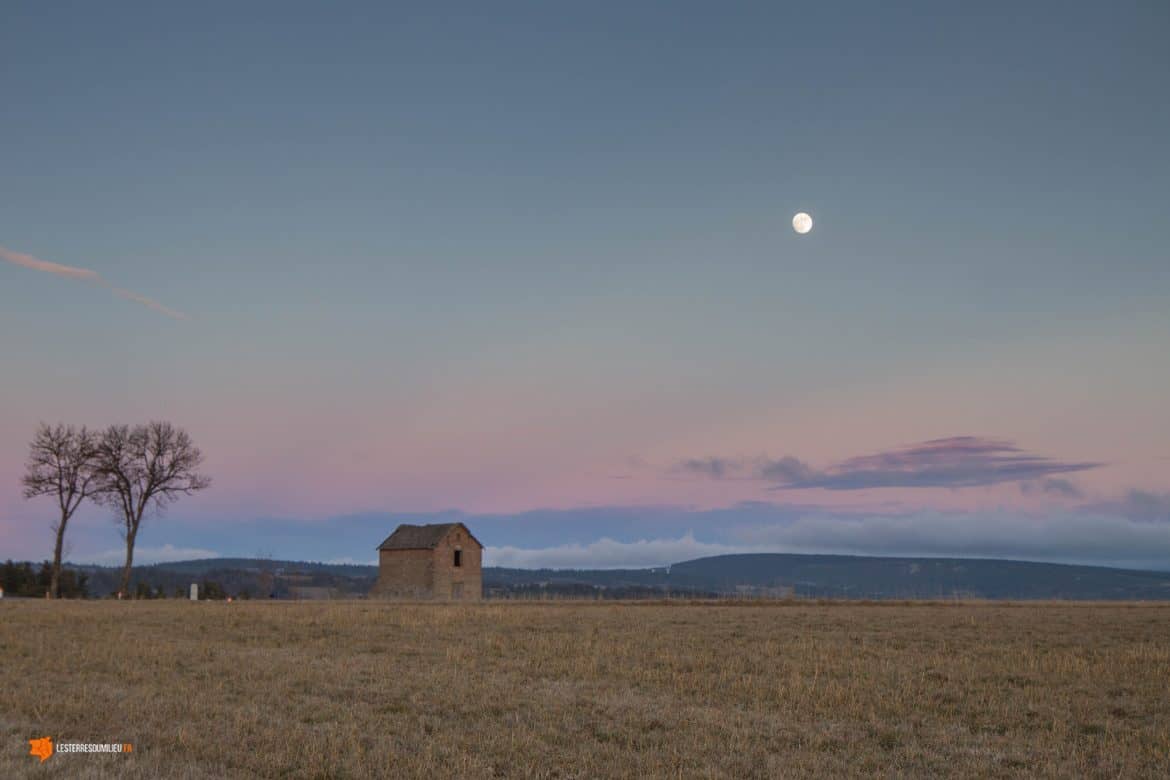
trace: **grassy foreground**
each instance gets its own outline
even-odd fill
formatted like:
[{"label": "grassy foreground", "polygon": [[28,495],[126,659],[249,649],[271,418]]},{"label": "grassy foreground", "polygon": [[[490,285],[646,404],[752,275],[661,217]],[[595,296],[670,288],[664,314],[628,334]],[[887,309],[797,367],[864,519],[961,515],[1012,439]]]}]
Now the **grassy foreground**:
[{"label": "grassy foreground", "polygon": [[[800,775],[971,776],[1164,776],[1170,769],[1170,606],[1062,604],[817,605],[807,604],[754,606],[488,603],[468,606],[335,603],[42,602],[0,601],[0,777],[353,777],[398,776],[515,777],[771,777]],[[132,755],[56,754],[42,764],[29,753],[29,739],[46,735],[60,741],[133,743]]]}]

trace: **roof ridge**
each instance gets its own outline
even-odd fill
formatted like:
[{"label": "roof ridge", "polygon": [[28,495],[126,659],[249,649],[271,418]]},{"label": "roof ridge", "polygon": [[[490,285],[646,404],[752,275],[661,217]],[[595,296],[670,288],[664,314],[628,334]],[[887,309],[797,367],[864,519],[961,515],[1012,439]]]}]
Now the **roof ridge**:
[{"label": "roof ridge", "polygon": [[462,527],[476,544],[483,546],[462,522],[455,522],[419,525],[402,523],[395,530],[377,549],[434,549],[451,531],[456,526]]}]

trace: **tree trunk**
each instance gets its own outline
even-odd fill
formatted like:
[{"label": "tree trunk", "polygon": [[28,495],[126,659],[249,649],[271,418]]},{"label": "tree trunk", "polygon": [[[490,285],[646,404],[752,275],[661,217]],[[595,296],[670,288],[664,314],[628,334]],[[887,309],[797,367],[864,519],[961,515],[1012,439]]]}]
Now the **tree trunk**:
[{"label": "tree trunk", "polygon": [[135,533],[128,533],[126,539],[127,546],[126,553],[126,558],[121,579],[120,591],[123,598],[130,598],[129,587],[132,567]]},{"label": "tree trunk", "polygon": [[63,514],[56,533],[56,539],[52,567],[50,589],[50,598],[55,599],[59,599],[59,588],[60,580],[61,562],[63,551],[63,543],[68,517]]}]

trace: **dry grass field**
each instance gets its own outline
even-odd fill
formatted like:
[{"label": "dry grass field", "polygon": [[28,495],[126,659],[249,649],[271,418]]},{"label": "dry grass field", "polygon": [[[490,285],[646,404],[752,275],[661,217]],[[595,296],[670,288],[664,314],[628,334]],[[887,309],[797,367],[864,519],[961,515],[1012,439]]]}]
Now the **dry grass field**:
[{"label": "dry grass field", "polygon": [[[367,603],[8,602],[0,605],[0,777],[527,777],[1034,776],[1165,777],[1170,771],[1170,606],[1062,604],[817,605],[694,605],[489,603],[465,606]],[[48,735],[59,741],[132,742],[132,755],[54,755],[42,764],[29,754],[29,739]]]}]

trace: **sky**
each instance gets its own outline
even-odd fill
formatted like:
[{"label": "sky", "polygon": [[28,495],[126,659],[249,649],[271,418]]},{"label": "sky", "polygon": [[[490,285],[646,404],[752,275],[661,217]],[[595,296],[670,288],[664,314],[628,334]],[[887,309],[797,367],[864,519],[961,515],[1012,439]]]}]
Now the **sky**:
[{"label": "sky", "polygon": [[[212,488],[143,523],[136,561],[232,555],[365,562],[398,522],[464,521],[487,546],[487,563],[524,566],[646,566],[742,550],[1001,557],[1170,569],[1170,48],[1170,7],[1163,3],[451,3],[6,3],[0,18],[0,559],[49,557],[53,502],[22,499],[18,480],[38,421],[92,425],[165,419],[186,428],[203,451]],[[71,560],[117,563],[123,545],[107,509],[84,507],[66,538]],[[790,227],[797,210],[816,220],[807,236]]]}]

